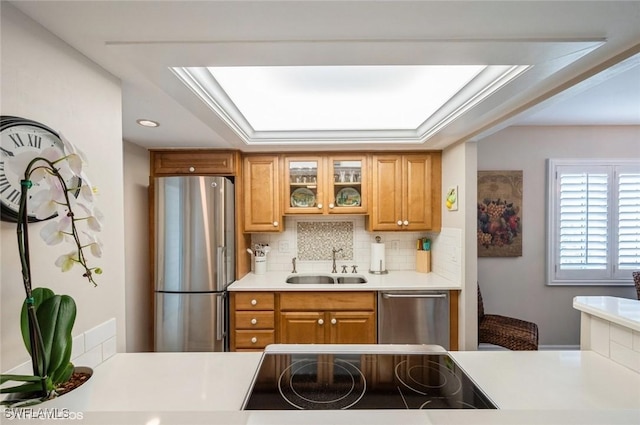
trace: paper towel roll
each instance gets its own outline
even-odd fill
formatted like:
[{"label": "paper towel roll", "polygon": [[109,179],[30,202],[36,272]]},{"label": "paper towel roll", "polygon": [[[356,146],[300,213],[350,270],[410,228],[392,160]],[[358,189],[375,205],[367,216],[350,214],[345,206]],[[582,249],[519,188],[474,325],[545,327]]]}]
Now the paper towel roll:
[{"label": "paper towel roll", "polygon": [[371,256],[370,271],[373,273],[383,273],[386,271],[385,258],[385,243],[371,243]]}]

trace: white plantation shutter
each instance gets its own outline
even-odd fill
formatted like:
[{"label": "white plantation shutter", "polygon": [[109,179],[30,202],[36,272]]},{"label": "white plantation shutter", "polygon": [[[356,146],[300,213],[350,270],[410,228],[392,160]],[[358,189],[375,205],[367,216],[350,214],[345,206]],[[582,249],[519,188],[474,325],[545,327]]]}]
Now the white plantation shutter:
[{"label": "white plantation shutter", "polygon": [[617,267],[621,270],[640,270],[640,170],[633,170],[632,167],[619,167],[617,174],[618,200],[617,204],[618,210],[618,256]]},{"label": "white plantation shutter", "polygon": [[618,161],[549,160],[549,215],[548,280],[550,284],[601,284],[605,283],[624,284],[631,283],[631,270],[640,269],[640,162]]}]

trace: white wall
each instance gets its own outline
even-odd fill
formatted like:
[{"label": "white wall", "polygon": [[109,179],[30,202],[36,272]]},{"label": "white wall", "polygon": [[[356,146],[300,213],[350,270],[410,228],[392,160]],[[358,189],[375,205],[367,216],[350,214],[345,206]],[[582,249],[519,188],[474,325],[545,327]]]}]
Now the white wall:
[{"label": "white wall", "polygon": [[127,323],[126,352],[132,352],[152,351],[153,324],[151,318],[151,291],[149,279],[148,200],[149,170],[149,151],[132,143],[124,142],[124,202],[127,212],[125,216],[125,251],[126,265],[125,269],[126,293],[126,311]]},{"label": "white wall", "polygon": [[[4,115],[15,115],[39,121],[59,131],[86,153],[89,163],[86,170],[92,181],[99,189],[97,204],[105,216],[104,229],[100,236],[104,244],[104,256],[100,259],[91,259],[93,265],[102,267],[105,273],[97,277],[98,287],[94,288],[82,277],[77,267],[64,274],[54,265],[55,258],[69,250],[70,245],[46,246],[37,235],[43,223],[31,224],[31,257],[34,286],[48,286],[58,293],[65,293],[74,297],[79,308],[73,335],[79,335],[112,318],[116,319],[117,340],[116,349],[121,352],[125,349],[124,268],[124,228],[122,191],[123,181],[122,158],[121,92],[119,80],[111,75],[14,8],[10,3],[3,2],[1,11],[1,97],[0,112]],[[19,313],[24,296],[20,272],[14,224],[3,222],[0,226],[0,260],[1,265],[0,300],[2,342],[0,370],[5,371],[27,360],[28,356],[23,346],[19,328]]]},{"label": "white wall", "polygon": [[575,346],[579,345],[579,312],[572,308],[572,297],[580,295],[608,295],[635,299],[635,291],[632,285],[628,287],[595,287],[591,286],[569,287],[546,286],[545,272],[546,232],[545,222],[546,212],[546,158],[619,158],[640,157],[640,126],[604,127],[585,127],[510,127],[478,142],[478,170],[523,170],[524,182],[523,207],[523,256],[513,258],[478,258],[478,280],[481,286],[486,312],[522,318],[538,323],[540,334],[540,345]]},{"label": "white wall", "polygon": [[444,150],[442,157],[442,187],[443,199],[449,188],[453,186],[458,186],[458,210],[450,211],[446,208],[444,200],[442,207],[442,227],[460,229],[462,233],[462,246],[459,254],[453,252],[449,254],[461,264],[462,270],[462,289],[459,302],[459,350],[475,350],[477,346],[477,298],[476,294],[477,272],[477,247],[475,243],[476,225],[476,209],[475,205],[477,180],[476,163],[476,143],[460,143]]}]

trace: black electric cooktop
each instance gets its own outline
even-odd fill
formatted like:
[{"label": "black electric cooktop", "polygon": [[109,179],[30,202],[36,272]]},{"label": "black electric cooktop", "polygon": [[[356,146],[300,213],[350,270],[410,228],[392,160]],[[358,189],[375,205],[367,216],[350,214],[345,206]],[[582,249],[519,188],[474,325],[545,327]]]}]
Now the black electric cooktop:
[{"label": "black electric cooktop", "polygon": [[368,352],[364,353],[344,352],[325,352],[265,353],[251,390],[245,402],[244,410],[272,410],[313,409],[320,410],[357,409],[495,409],[496,407],[450,357],[445,352],[435,353],[399,353],[391,352]]}]

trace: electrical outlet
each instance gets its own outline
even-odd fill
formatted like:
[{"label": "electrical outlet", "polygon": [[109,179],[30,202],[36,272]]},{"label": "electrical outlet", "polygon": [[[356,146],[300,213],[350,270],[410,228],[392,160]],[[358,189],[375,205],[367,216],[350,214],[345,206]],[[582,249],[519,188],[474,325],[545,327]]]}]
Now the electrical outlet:
[{"label": "electrical outlet", "polygon": [[398,240],[395,240],[391,241],[391,249],[394,251],[398,251],[399,249],[399,242]]}]

